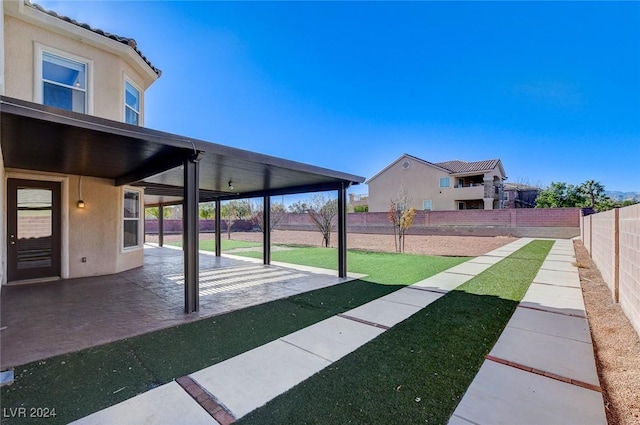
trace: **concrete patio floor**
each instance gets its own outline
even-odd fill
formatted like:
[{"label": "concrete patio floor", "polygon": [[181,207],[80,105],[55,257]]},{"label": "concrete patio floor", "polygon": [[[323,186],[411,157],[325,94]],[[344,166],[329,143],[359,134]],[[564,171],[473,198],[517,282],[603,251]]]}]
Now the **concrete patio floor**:
[{"label": "concrete patio floor", "polygon": [[114,275],[62,280],[44,283],[3,287],[1,296],[0,369],[4,370],[11,367],[185,323],[344,282],[352,278],[338,278],[336,271],[303,267],[277,265],[265,266],[259,261],[231,256],[216,257],[206,253],[200,254],[200,312],[188,315],[184,313],[183,255],[182,250],[146,245],[144,266]]}]

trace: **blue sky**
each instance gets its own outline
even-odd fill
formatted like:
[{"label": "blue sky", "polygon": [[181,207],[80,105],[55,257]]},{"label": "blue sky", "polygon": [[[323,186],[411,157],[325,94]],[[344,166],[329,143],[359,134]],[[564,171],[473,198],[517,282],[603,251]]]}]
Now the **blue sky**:
[{"label": "blue sky", "polygon": [[[136,39],[141,50],[164,74],[146,93],[145,126],[364,176],[369,178],[405,152],[429,161],[502,159],[510,181],[544,185],[556,180],[578,184],[590,178],[602,182],[608,190],[640,191],[640,3],[634,2],[464,2],[197,2],[35,1],[47,8],[110,32]],[[365,184],[353,191],[366,194]]]}]

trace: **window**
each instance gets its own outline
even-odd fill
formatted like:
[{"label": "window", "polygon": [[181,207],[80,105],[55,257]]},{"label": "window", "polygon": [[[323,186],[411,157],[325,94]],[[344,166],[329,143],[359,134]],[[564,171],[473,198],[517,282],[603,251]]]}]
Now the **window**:
[{"label": "window", "polygon": [[450,187],[450,178],[448,177],[441,177],[440,180],[439,187],[442,188]]},{"label": "window", "polygon": [[127,81],[125,81],[125,116],[124,118],[126,123],[135,125],[139,125],[140,109],[140,91]]},{"label": "window", "polygon": [[141,192],[130,190],[124,190],[123,217],[123,249],[131,248],[140,246],[141,220],[140,208],[141,198]]},{"label": "window", "polygon": [[430,200],[424,200],[423,203],[423,210],[428,211],[430,211],[432,208],[432,201]]},{"label": "window", "polygon": [[87,63],[76,61],[44,51],[42,53],[42,104],[51,106],[71,111],[83,113],[87,113]]}]

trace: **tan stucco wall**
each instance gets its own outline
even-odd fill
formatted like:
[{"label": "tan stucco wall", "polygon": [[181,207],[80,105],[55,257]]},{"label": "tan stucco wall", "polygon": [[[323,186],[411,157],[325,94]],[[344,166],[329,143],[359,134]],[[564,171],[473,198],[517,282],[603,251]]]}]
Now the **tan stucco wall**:
[{"label": "tan stucco wall", "polygon": [[49,47],[87,59],[92,63],[89,79],[89,102],[88,111],[93,115],[118,121],[124,121],[124,88],[125,74],[135,86],[141,89],[141,117],[143,121],[144,101],[143,93],[148,86],[140,71],[115,54],[84,43],[70,36],[66,36],[5,14],[5,96],[36,102],[34,69],[36,61],[36,52],[35,43],[40,43],[44,48]]},{"label": "tan stucco wall", "polygon": [[[143,251],[142,247],[127,251],[122,251],[122,223],[123,187],[115,187],[112,180],[82,176],[82,197],[85,202],[85,209],[77,209],[79,176],[67,176],[50,173],[35,173],[23,170],[9,169],[3,179],[2,192],[6,193],[7,178],[61,181],[62,185],[62,278],[69,278],[102,275],[115,273],[143,265]],[[3,237],[2,243],[5,247],[7,237]],[[86,257],[87,261],[83,264],[82,257]],[[2,273],[7,269],[3,266]]]},{"label": "tan stucco wall", "polygon": [[[69,214],[69,277],[76,277],[111,274],[143,265],[143,250],[139,249],[122,253],[122,206],[123,188],[114,186],[111,180],[86,177],[82,177],[82,196],[86,206],[82,209],[77,208],[79,176],[70,176],[68,204]],[[83,256],[87,259],[86,264],[81,261]]]},{"label": "tan stucco wall", "polygon": [[[395,162],[387,169],[367,182],[369,188],[368,197],[369,212],[377,212],[388,211],[391,199],[396,199],[401,190],[406,190],[411,198],[411,206],[419,210],[423,210],[423,201],[432,200],[432,211],[454,210],[458,209],[457,201],[472,200],[483,200],[484,192],[484,186],[457,188],[457,177],[452,175],[445,171],[407,156],[403,156]],[[450,177],[450,187],[446,188],[439,187],[441,177]],[[494,175],[501,177],[498,172],[491,172],[484,175],[485,179],[492,180]],[[403,169],[402,165],[405,160],[410,163],[409,169]]]}]

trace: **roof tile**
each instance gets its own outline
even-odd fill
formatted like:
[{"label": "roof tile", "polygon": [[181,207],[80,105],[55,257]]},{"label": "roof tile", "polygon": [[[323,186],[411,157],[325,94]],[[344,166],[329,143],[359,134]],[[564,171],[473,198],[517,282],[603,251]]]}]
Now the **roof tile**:
[{"label": "roof tile", "polygon": [[60,15],[54,11],[46,9],[39,5],[28,0],[24,0],[25,5],[33,8],[39,11],[77,26],[113,40],[131,47],[156,74],[160,77],[162,73],[162,71],[154,66],[142,53],[137,47],[137,44],[135,40],[131,38],[124,37],[109,33],[100,29],[94,29],[89,24],[81,23],[66,16]]}]

